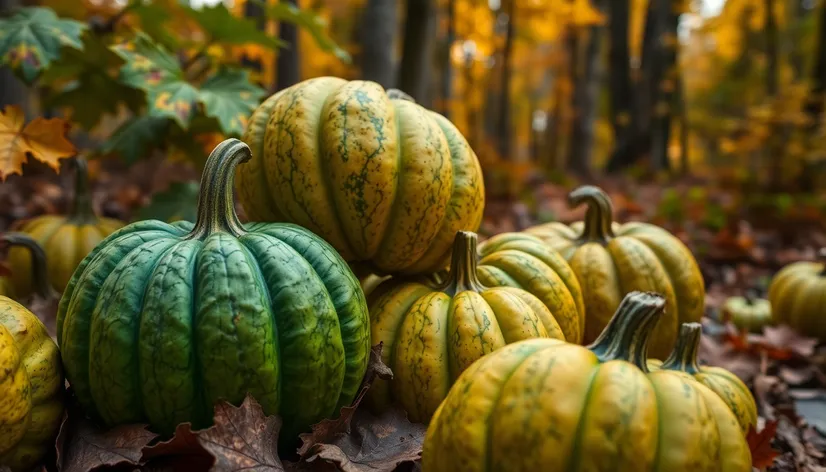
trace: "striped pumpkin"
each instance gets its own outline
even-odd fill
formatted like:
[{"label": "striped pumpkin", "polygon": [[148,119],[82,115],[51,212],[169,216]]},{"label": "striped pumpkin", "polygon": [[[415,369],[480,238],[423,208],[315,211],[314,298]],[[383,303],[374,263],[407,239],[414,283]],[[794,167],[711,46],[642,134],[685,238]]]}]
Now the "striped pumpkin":
[{"label": "striped pumpkin", "polygon": [[258,107],[251,117],[243,139],[252,148],[253,160],[239,168],[236,188],[247,215],[254,221],[292,222],[307,228],[333,245],[347,262],[365,262],[375,274],[401,273],[412,274],[433,272],[447,265],[453,237],[458,230],[478,230],[484,205],[484,188],[480,166],[476,156],[462,135],[447,119],[420,106],[396,91],[387,92],[374,82],[324,77],[304,81],[275,94]]},{"label": "striped pumpkin", "polygon": [[649,224],[634,222],[620,225],[612,221],[613,205],[605,192],[594,186],[582,186],[569,195],[570,206],[588,205],[585,220],[569,226],[556,222],[544,224],[527,229],[526,233],[536,236],[563,255],[571,265],[582,287],[586,314],[584,342],[592,342],[607,324],[626,293],[634,291],[650,291],[663,294],[666,298],[666,310],[653,333],[649,350],[652,357],[664,359],[673,349],[681,323],[699,321],[704,311],[704,282],[696,261],[687,247],[678,239],[663,229]]},{"label": "striped pumpkin", "polygon": [[826,341],[826,297],[822,294],[826,293],[826,247],[819,251],[820,262],[801,261],[791,264],[785,267],[775,275],[769,287],[768,296],[775,322],[788,325],[803,335],[816,338],[822,341]]}]

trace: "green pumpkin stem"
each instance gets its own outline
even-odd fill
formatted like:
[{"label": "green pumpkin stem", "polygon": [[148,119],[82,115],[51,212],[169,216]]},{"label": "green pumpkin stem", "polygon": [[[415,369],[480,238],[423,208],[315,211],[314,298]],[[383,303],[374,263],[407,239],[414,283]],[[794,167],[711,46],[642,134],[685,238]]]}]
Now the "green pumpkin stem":
[{"label": "green pumpkin stem", "polygon": [[822,248],[818,251],[818,258],[819,260],[824,266],[821,272],[820,271],[820,275],[826,277],[826,247]]},{"label": "green pumpkin stem", "polygon": [[744,298],[745,302],[748,306],[753,306],[757,298],[757,292],[754,288],[750,288],[745,290],[744,294]]},{"label": "green pumpkin stem", "polygon": [[479,292],[485,290],[486,287],[479,281],[477,274],[477,234],[467,231],[458,231],[455,237],[452,250],[451,268],[444,285],[442,291],[452,296],[463,291],[472,291]]},{"label": "green pumpkin stem", "polygon": [[[48,271],[45,251],[34,239],[25,233],[13,232],[1,234],[0,239],[10,246],[19,246],[28,249],[31,256],[32,264],[32,276],[35,293],[42,298],[46,299],[51,298],[54,292],[48,278]],[[12,273],[12,277],[16,276]]]},{"label": "green pumpkin stem", "polygon": [[234,205],[233,192],[234,171],[238,164],[248,161],[251,157],[251,152],[248,146],[238,139],[230,138],[220,143],[212,152],[206,162],[201,179],[197,221],[188,239],[203,239],[216,232],[225,232],[238,237],[246,233],[237,215]]},{"label": "green pumpkin stem", "polygon": [[626,360],[647,373],[647,341],[653,329],[663,312],[665,305],[665,298],[657,293],[635,291],[626,295],[608,324],[599,336],[588,348],[603,362],[614,360]]},{"label": "green pumpkin stem", "polygon": [[78,156],[71,161],[75,172],[74,197],[69,213],[69,220],[77,224],[87,224],[95,220],[96,216],[94,212],[88,176],[88,166],[86,160],[82,157]]},{"label": "green pumpkin stem", "polygon": [[579,187],[570,193],[568,197],[569,206],[573,208],[584,204],[588,205],[585,218],[583,231],[579,238],[580,241],[587,242],[596,242],[605,244],[614,237],[612,226],[613,220],[613,208],[611,200],[603,190],[595,186],[588,185]]},{"label": "green pumpkin stem", "polygon": [[679,335],[674,349],[668,358],[663,362],[662,367],[664,369],[681,371],[693,375],[700,372],[700,368],[697,359],[702,330],[701,324],[694,322],[690,323],[683,323],[680,328]]}]

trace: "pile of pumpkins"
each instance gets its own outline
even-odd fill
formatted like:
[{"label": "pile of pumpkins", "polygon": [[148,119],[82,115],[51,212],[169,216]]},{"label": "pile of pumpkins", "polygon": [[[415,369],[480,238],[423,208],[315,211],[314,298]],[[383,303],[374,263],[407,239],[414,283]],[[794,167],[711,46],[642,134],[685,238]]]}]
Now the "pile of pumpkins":
[{"label": "pile of pumpkins", "polygon": [[[18,299],[61,291],[55,343],[39,319],[10,298],[0,296],[0,463],[22,472],[37,463],[51,447],[63,410],[63,372],[85,413],[104,426],[144,422],[161,435],[171,435],[179,422],[208,427],[216,400],[239,402],[250,392],[267,413],[282,416],[281,451],[294,447],[297,435],[353,402],[366,370],[371,346],[381,343],[383,361],[393,370],[393,380],[374,383],[365,402],[377,412],[393,404],[406,410],[411,420],[429,424],[423,455],[424,471],[495,470],[751,471],[745,433],[757,424],[756,404],[744,383],[723,369],[699,366],[696,360],[705,290],[702,277],[690,250],[665,230],[645,223],[616,224],[610,200],[601,189],[587,185],[570,193],[570,205],[587,205],[585,220],[570,226],[552,223],[478,242],[475,232],[483,219],[484,189],[480,163],[460,132],[445,118],[420,106],[403,94],[370,82],[324,77],[301,82],[270,97],[252,114],[243,140],[228,139],[215,148],[203,168],[197,222],[141,221],[128,225],[94,216],[82,161],[78,160],[75,206],[68,217],[46,216],[28,222],[2,237],[9,246],[13,281],[0,279],[0,289]],[[824,337],[824,265],[805,262],[782,271],[770,295],[788,306],[783,321]],[[250,219],[258,223],[241,223],[235,211],[234,190]]]}]

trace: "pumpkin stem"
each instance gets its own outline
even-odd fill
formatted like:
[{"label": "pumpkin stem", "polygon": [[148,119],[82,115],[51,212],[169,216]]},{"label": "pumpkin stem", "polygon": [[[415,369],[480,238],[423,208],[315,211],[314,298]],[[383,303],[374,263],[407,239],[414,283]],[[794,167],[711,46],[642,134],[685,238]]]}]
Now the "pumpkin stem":
[{"label": "pumpkin stem", "polygon": [[28,249],[30,253],[32,262],[32,276],[35,292],[38,295],[42,298],[47,299],[51,298],[53,294],[53,290],[48,278],[48,274],[46,256],[44,249],[31,237],[25,233],[15,232],[9,232],[0,236],[0,239],[10,246],[19,246]]},{"label": "pumpkin stem", "polygon": [[238,237],[246,233],[237,215],[234,205],[233,192],[233,184],[235,167],[240,163],[248,161],[251,157],[251,152],[248,146],[238,139],[230,138],[220,143],[212,152],[206,162],[201,179],[197,219],[194,227],[188,238],[193,239],[203,239],[215,232],[225,232]]},{"label": "pumpkin stem", "polygon": [[611,200],[603,190],[595,186],[586,185],[578,188],[571,192],[568,197],[569,206],[573,208],[585,203],[587,207],[583,231],[579,238],[580,242],[596,242],[605,244],[614,237],[612,226],[613,220],[613,208]]},{"label": "pumpkin stem", "polygon": [[485,290],[486,287],[479,281],[477,274],[477,234],[467,231],[458,231],[455,237],[452,250],[451,268],[444,285],[442,291],[452,296],[464,291],[472,291],[479,292]]},{"label": "pumpkin stem", "polygon": [[748,306],[753,306],[757,298],[757,292],[754,288],[750,288],[745,290],[744,294],[744,298],[745,302]]},{"label": "pumpkin stem", "polygon": [[657,293],[633,291],[626,295],[608,324],[599,336],[588,348],[603,362],[614,360],[625,360],[635,365],[643,371],[647,373],[647,341],[653,329],[663,312],[665,304],[665,298]]},{"label": "pumpkin stem", "polygon": [[679,335],[674,349],[668,358],[663,362],[662,367],[664,369],[680,371],[693,375],[700,372],[700,367],[697,362],[697,358],[702,329],[701,323],[692,322],[681,324]]},{"label": "pumpkin stem", "polygon": [[826,277],[826,247],[822,248],[818,251],[818,258],[820,262],[824,264],[823,270],[820,273],[820,275]]},{"label": "pumpkin stem", "polygon": [[394,89],[388,89],[387,92],[388,97],[392,100],[404,100],[409,101],[413,103],[417,103],[413,97],[398,89],[392,88]]},{"label": "pumpkin stem", "polygon": [[82,157],[78,156],[71,161],[75,172],[74,197],[69,214],[69,220],[80,225],[90,223],[96,219],[93,206],[88,177],[88,166],[86,160]]}]

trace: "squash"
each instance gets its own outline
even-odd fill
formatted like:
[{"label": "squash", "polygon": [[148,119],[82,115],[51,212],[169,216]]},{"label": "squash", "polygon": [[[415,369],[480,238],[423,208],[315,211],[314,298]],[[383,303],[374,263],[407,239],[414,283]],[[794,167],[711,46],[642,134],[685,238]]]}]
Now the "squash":
[{"label": "squash", "polygon": [[761,333],[764,327],[772,324],[772,314],[771,305],[767,299],[759,298],[751,291],[747,291],[744,296],[736,296],[728,298],[723,305],[722,312],[725,319],[729,319],[739,330],[754,333]]},{"label": "squash", "polygon": [[31,470],[54,449],[54,441],[63,418],[64,406],[64,382],[59,351],[42,322],[22,305],[5,296],[0,296],[0,468],[7,466],[14,472]]},{"label": "squash", "polygon": [[366,370],[370,350],[369,321],[365,300],[354,274],[329,244],[305,229],[291,224],[240,224],[233,206],[232,183],[235,166],[250,157],[249,147],[235,138],[220,143],[208,158],[202,175],[197,223],[148,220],[134,223],[109,236],[83,260],[64,293],[58,311],[58,337],[68,378],[82,407],[105,424],[146,423],[161,434],[170,434],[180,422],[191,422],[196,429],[211,424],[214,403],[220,399],[239,404],[249,391],[269,415],[278,414],[283,418],[282,447],[316,422],[336,413],[354,399]]},{"label": "squash", "polygon": [[604,331],[592,345],[584,347],[550,339],[532,339],[511,344],[477,361],[460,376],[435,414],[426,433],[423,449],[423,470],[430,472],[454,471],[483,472],[583,471],[608,472],[748,472],[752,470],[749,448],[734,415],[717,395],[686,373],[667,370],[648,372],[646,343],[658,318],[662,316],[666,300],[657,294],[633,292],[626,296]]},{"label": "squash", "polygon": [[680,371],[692,375],[695,379],[709,388],[723,400],[735,415],[744,435],[752,428],[757,428],[757,406],[754,398],[746,385],[735,375],[729,371],[719,367],[702,367],[697,363],[697,358],[702,329],[701,323],[684,323],[681,328],[676,347],[669,357],[663,362],[656,360],[649,360],[648,364],[649,370],[654,371],[661,369]]},{"label": "squash", "polygon": [[612,204],[606,193],[594,186],[582,186],[569,194],[569,204],[573,207],[587,204],[585,220],[569,226],[555,222],[528,228],[526,232],[540,238],[566,258],[576,274],[582,288],[586,314],[584,342],[591,343],[607,324],[625,294],[634,291],[652,291],[666,296],[666,309],[652,335],[649,351],[652,357],[664,359],[674,347],[680,323],[699,321],[703,314],[705,291],[703,278],[696,261],[687,247],[667,231],[649,224],[635,222],[619,225],[612,221]]},{"label": "squash", "polygon": [[819,252],[820,262],[803,261],[790,264],[782,269],[775,275],[770,283],[768,297],[772,310],[774,322],[788,325],[803,335],[816,338],[822,341],[826,341],[826,299],[823,295],[826,291],[826,248],[822,248]]},{"label": "squash", "polygon": [[540,239],[520,233],[501,233],[479,244],[480,259],[477,274],[481,283],[491,287],[508,286],[524,289],[540,299],[549,309],[560,326],[566,341],[579,344],[582,340],[585,323],[585,310],[581,287],[571,267],[560,254],[547,247]]},{"label": "squash", "polygon": [[393,402],[406,409],[411,421],[426,423],[444,398],[454,380],[474,361],[508,343],[535,337],[565,338],[558,322],[540,299],[521,289],[510,287],[484,287],[477,275],[477,237],[475,233],[461,231],[456,234],[450,271],[444,284],[436,285],[425,277],[393,278],[379,285],[368,299],[373,345],[382,343],[382,361],[392,369],[394,375],[391,381],[376,380],[368,392],[368,402],[373,411],[380,411]]},{"label": "squash", "polygon": [[462,135],[449,120],[420,106],[398,91],[385,91],[379,84],[368,81],[348,81],[333,77],[321,77],[303,81],[277,93],[262,103],[251,116],[243,138],[252,148],[253,160],[238,169],[237,191],[247,215],[255,221],[290,222],[306,227],[332,244],[348,262],[364,262],[376,275],[429,273],[441,269],[447,264],[454,235],[459,230],[477,231],[481,221],[484,203],[484,185],[478,159]]},{"label": "squash", "polygon": [[[32,278],[31,284],[36,294],[43,298],[50,298],[54,293],[48,279],[46,256],[42,247],[33,239],[25,233],[13,232],[0,234],[0,241],[11,248],[21,248],[29,252],[29,256],[32,261],[31,271],[30,274]],[[0,276],[0,296],[6,296],[13,299],[18,298],[14,290],[15,285],[13,280],[18,276],[12,272],[11,277],[5,276]]]},{"label": "squash", "polygon": [[[89,187],[86,161],[80,157],[72,160],[75,170],[75,193],[68,216],[48,215],[36,217],[15,225],[15,230],[28,234],[44,248],[47,257],[49,280],[53,288],[59,292],[63,291],[80,261],[104,238],[125,224],[115,219],[97,217],[94,212]],[[34,290],[31,274],[32,268],[32,261],[28,251],[22,247],[10,250],[8,262],[14,275],[14,290],[18,298],[27,298]]]}]

